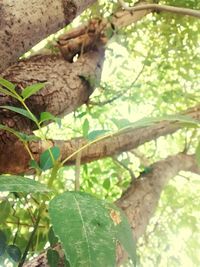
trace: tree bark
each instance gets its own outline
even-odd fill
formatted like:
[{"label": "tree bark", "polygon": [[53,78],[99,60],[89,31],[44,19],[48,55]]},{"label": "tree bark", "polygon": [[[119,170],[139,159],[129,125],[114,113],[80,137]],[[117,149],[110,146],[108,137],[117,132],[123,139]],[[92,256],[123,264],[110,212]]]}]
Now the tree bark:
[{"label": "tree bark", "polygon": [[[39,117],[40,113],[46,111],[56,116],[63,116],[73,111],[82,104],[86,103],[94,88],[87,79],[91,78],[96,81],[96,83],[100,81],[103,59],[104,61],[104,53],[103,48],[95,51],[94,50],[82,55],[75,63],[68,62],[61,56],[35,56],[29,60],[25,60],[7,69],[2,76],[16,85],[19,94],[26,86],[41,82],[46,83],[46,87],[26,100],[27,105],[35,116]],[[6,105],[19,106],[19,103],[11,97],[0,94],[0,106]],[[11,113],[4,110],[0,110],[0,120],[1,123],[6,114]],[[20,125],[16,125],[16,129],[22,131],[26,130],[27,126]],[[34,130],[34,124],[29,130]],[[20,119],[22,117],[18,115]]]},{"label": "tree bark", "polygon": [[39,0],[23,0],[25,1],[17,0],[2,0],[0,4],[0,73],[6,68],[17,61],[20,56],[21,56],[39,42],[49,35],[54,33],[68,24],[78,15],[90,5],[96,1],[94,0],[88,0],[84,1],[78,0],[47,0],[43,1]]},{"label": "tree bark", "polygon": [[[155,211],[162,192],[164,188],[171,178],[175,177],[181,170],[186,171],[193,171],[200,173],[200,169],[197,165],[195,158],[195,156],[181,153],[174,156],[170,156],[164,160],[159,161],[151,165],[150,168],[151,171],[145,175],[141,175],[127,190],[117,202],[116,204],[124,211],[127,216],[133,232],[133,236],[136,240],[143,235],[145,231],[150,219],[153,215]],[[118,252],[118,262],[122,262],[126,256],[124,252],[120,249]]]},{"label": "tree bark", "polygon": [[[93,20],[86,25],[79,27],[64,35],[60,38],[58,44],[61,54],[53,55],[38,55],[22,61],[5,70],[1,75],[4,78],[15,84],[19,93],[26,86],[41,82],[46,82],[45,88],[28,99],[27,104],[34,115],[38,116],[42,112],[47,111],[56,116],[62,117],[88,101],[90,95],[95,88],[95,85],[99,83],[101,74],[102,66],[104,59],[104,54],[103,47],[107,40],[105,33],[106,29],[120,28],[132,23],[136,22],[150,12],[144,11],[139,11],[132,14],[126,11],[114,14],[110,22],[106,19],[102,20]],[[12,122],[13,114],[7,115],[11,113],[0,110],[0,123],[7,123],[2,121],[5,116],[9,117],[9,122],[6,120],[8,124],[21,131],[26,131],[31,132],[35,126],[26,120],[23,124],[22,119],[20,115],[16,116]],[[15,106],[19,104],[12,98],[4,95],[0,93],[0,106],[6,105]],[[81,53],[81,55],[77,62],[72,61],[74,55]],[[93,83],[92,85],[87,82],[90,79]],[[19,124],[16,118],[19,117]]]},{"label": "tree bark", "polygon": [[[142,175],[135,180],[123,194],[121,198],[115,204],[122,209],[127,216],[132,229],[133,236],[136,240],[143,235],[145,231],[150,219],[154,213],[156,209],[161,194],[164,188],[171,178],[177,175],[181,170],[188,171],[194,171],[200,174],[200,168],[197,166],[194,155],[188,155],[180,153],[169,157],[163,160],[157,162],[149,166],[151,171],[148,174]],[[48,267],[46,256],[46,252],[42,252],[38,257],[24,264],[25,267]],[[118,265],[127,259],[127,255],[121,247],[118,247],[117,252],[117,261]],[[61,251],[59,244],[56,248],[56,250]]]},{"label": "tree bark", "polygon": [[[82,164],[118,154],[135,148],[149,141],[154,140],[159,137],[164,135],[171,134],[184,127],[185,125],[177,121],[162,121],[152,125],[152,126],[133,129],[128,129],[117,134],[104,139],[93,144],[84,149],[81,154],[81,162]],[[5,172],[17,174],[27,172],[29,168],[28,164],[30,159],[29,155],[20,141],[10,142],[10,146],[8,146],[8,140],[5,144],[3,143],[0,144],[0,173],[5,173]],[[61,149],[62,160],[67,158],[89,142],[83,138],[77,138],[65,141],[55,140],[32,142],[29,147],[36,161],[39,159],[39,155],[49,147],[57,146]],[[188,117],[198,120],[200,120],[200,106],[197,106],[182,113]],[[69,165],[75,165],[76,154],[65,163]]]},{"label": "tree bark", "polygon": [[[84,28],[84,32],[77,35],[77,29],[66,36],[62,37],[62,41],[59,45],[63,56],[57,55],[36,56],[18,63],[9,68],[1,74],[2,76],[17,85],[17,91],[20,93],[25,86],[40,82],[46,82],[45,88],[38,93],[34,95],[27,100],[27,104],[34,115],[38,116],[42,112],[47,111],[55,115],[62,116],[74,110],[79,106],[87,102],[90,95],[95,88],[95,84],[91,84],[90,80],[96,83],[100,80],[100,76],[104,57],[104,53],[103,48],[98,47],[104,44],[105,35],[101,33],[101,26],[99,30],[98,25],[94,30],[88,31],[88,26]],[[20,173],[28,169],[29,155],[22,144],[5,131],[0,130],[0,173],[10,172],[11,173]],[[14,129],[25,132],[30,134],[35,129],[35,125],[30,121],[17,114],[4,109],[0,109],[0,123],[8,126]],[[150,12],[144,11],[135,12],[134,14],[125,11],[119,12],[113,15],[112,22],[104,20],[99,25],[105,27],[113,27],[117,28],[122,27],[139,20]],[[79,54],[85,42],[89,38],[89,43],[87,51],[81,55],[77,62],[69,62],[72,58],[69,59],[69,53],[72,50]],[[18,106],[19,104],[10,97],[0,94],[0,105]],[[41,146],[34,145],[34,151],[36,158]],[[78,51],[74,44],[78,44]],[[67,56],[69,61],[64,60]],[[58,142],[61,146],[63,142]],[[71,43],[75,46],[73,49]],[[6,160],[10,157],[10,161]]]},{"label": "tree bark", "polygon": [[121,5],[125,10],[134,12],[140,10],[147,10],[149,9],[153,11],[160,12],[167,12],[174,13],[180,15],[192,16],[193,17],[200,18],[200,11],[187,8],[180,7],[174,6],[162,5],[154,3],[151,4],[145,3],[139,6],[135,6],[131,7],[127,5],[126,4],[123,0],[119,0],[119,1]]}]

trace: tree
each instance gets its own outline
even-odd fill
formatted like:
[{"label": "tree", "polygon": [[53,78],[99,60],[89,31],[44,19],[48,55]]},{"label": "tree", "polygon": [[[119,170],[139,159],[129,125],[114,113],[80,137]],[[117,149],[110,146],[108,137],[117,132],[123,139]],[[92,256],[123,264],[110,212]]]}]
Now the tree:
[{"label": "tree", "polygon": [[[162,192],[169,180],[178,175],[180,171],[199,173],[199,163],[198,128],[200,114],[198,85],[199,81],[198,49],[199,3],[189,0],[182,3],[174,0],[145,2],[140,1],[129,6],[122,1],[111,3],[91,1],[38,1],[14,1],[9,3],[3,2],[0,6],[0,69],[1,73],[0,102],[0,191],[11,191],[3,195],[0,205],[0,222],[2,226],[0,233],[0,258],[3,263],[7,254],[21,266],[47,266],[47,258],[49,266],[64,266],[68,260],[72,266],[111,266],[116,261],[119,265],[129,257],[135,261],[134,246],[125,217],[117,207],[121,208],[127,216],[135,241],[144,234],[147,226],[156,209]],[[101,80],[104,60],[115,62],[113,72],[114,80]],[[133,118],[132,123],[128,117],[141,107],[151,109],[151,116],[138,120]],[[69,184],[66,190],[71,190],[74,182],[76,192],[63,193],[66,181],[65,174],[66,170],[75,170],[75,181]],[[80,26],[58,32],[89,6],[91,7],[80,18]],[[42,49],[22,55],[50,34],[54,34]],[[164,142],[169,151],[163,160],[158,142]],[[56,128],[61,125],[62,138],[57,141]],[[47,252],[41,253],[47,242],[47,233],[51,247]],[[124,107],[125,115],[121,117],[119,106],[129,105],[129,111]],[[31,255],[31,251],[40,255],[31,261],[24,263]],[[197,227],[196,218],[191,215],[188,221]],[[61,123],[60,118],[74,111],[74,118],[68,116]],[[57,238],[54,234],[59,237],[66,256],[65,260]],[[101,196],[105,200],[115,202],[116,206],[97,199]],[[116,260],[115,253],[116,240],[120,241],[122,247],[118,245]],[[126,47],[121,54],[118,48]],[[110,44],[109,39],[115,40],[114,45]],[[172,266],[178,266],[175,259]],[[72,125],[66,126],[68,119]],[[66,130],[71,138],[66,138]],[[29,226],[34,228],[29,234]],[[169,193],[172,199],[174,191]],[[98,243],[97,238],[104,240]],[[53,121],[54,125],[48,125]]]}]

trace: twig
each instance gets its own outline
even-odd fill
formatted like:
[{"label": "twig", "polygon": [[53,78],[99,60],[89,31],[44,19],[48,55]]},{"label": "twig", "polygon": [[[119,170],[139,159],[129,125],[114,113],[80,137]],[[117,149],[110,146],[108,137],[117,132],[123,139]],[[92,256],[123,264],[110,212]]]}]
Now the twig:
[{"label": "twig", "polygon": [[192,132],[192,134],[190,138],[190,140],[188,140],[187,136],[187,132],[186,130],[185,141],[185,146],[183,150],[183,153],[187,153],[192,143],[193,139],[197,133],[197,129],[194,129]]},{"label": "twig", "polygon": [[[26,224],[28,223],[24,223],[18,222],[20,223],[16,222],[6,221],[7,224],[12,224],[21,226],[28,227],[29,228],[34,226],[35,225]],[[46,228],[46,226],[42,225],[37,226],[40,228]]]},{"label": "twig", "polygon": [[81,157],[81,151],[77,154],[76,159],[75,174],[75,191],[79,191],[80,189],[80,173]]},{"label": "twig", "polygon": [[132,182],[135,181],[136,178],[132,170],[123,163],[116,158],[117,157],[112,157],[115,163],[116,163],[128,171],[131,177],[131,180]]},{"label": "twig", "polygon": [[[144,63],[140,71],[137,75],[133,82],[131,84],[127,90],[127,88],[123,90],[116,95],[112,98],[108,100],[100,102],[96,102],[90,101],[89,104],[94,105],[103,106],[107,104],[109,104],[113,102],[119,98],[124,95],[133,87],[140,77],[143,72],[145,67],[145,63]],[[149,52],[147,56],[146,58],[148,58]]]},{"label": "twig", "polygon": [[25,261],[29,250],[33,240],[34,236],[36,232],[41,218],[40,216],[40,212],[39,212],[34,228],[31,234],[28,242],[22,257],[20,263],[19,261],[18,267],[22,267]]},{"label": "twig", "polygon": [[152,11],[161,11],[174,13],[182,15],[186,15],[198,18],[200,18],[200,11],[187,8],[178,7],[165,5],[155,4],[149,4],[139,5],[131,7],[127,6],[125,2],[122,0],[118,0],[120,4],[125,10],[132,11],[139,11],[143,10],[152,9]]},{"label": "twig", "polygon": [[143,154],[139,151],[135,149],[130,151],[135,157],[139,158],[141,164],[145,166],[149,166],[150,164],[149,158],[148,158]]}]

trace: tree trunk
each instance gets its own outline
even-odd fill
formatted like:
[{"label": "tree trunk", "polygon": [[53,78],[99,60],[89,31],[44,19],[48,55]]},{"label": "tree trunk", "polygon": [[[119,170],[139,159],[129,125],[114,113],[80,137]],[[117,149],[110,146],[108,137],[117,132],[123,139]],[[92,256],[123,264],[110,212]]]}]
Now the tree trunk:
[{"label": "tree trunk", "polygon": [[78,0],[47,0],[43,1],[39,0],[2,0],[0,4],[0,73],[7,67],[16,62],[20,56],[21,56],[39,42],[49,35],[56,32],[60,29],[67,25],[78,15],[90,5],[96,1],[94,0],[88,0],[84,1]]}]

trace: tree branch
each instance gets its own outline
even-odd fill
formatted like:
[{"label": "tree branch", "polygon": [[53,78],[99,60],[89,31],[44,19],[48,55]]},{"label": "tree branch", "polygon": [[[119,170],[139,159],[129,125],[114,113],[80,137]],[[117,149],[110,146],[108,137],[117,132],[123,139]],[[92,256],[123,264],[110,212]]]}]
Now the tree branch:
[{"label": "tree branch", "polygon": [[134,12],[135,11],[147,10],[156,11],[160,11],[169,12],[182,15],[186,15],[198,18],[200,19],[200,11],[196,10],[194,10],[187,8],[178,7],[165,5],[155,4],[143,4],[132,7],[130,7],[122,0],[118,0],[121,5],[125,10]]},{"label": "tree branch", "polygon": [[[118,154],[131,150],[149,141],[156,139],[161,136],[171,134],[186,126],[178,121],[161,121],[150,126],[133,129],[129,129],[118,133],[95,143],[82,150],[81,155],[81,162],[82,164]],[[30,158],[23,146],[19,141],[15,142],[11,141],[5,144],[0,142],[0,173],[23,173],[29,171],[28,163]],[[74,154],[66,163],[68,165],[74,165],[76,158],[76,151],[77,151],[89,142],[83,138],[75,138],[73,139],[64,141],[60,140],[49,140],[48,145],[45,141],[32,142],[29,147],[36,160],[38,160],[41,153],[49,147],[53,146],[57,146],[61,149],[62,161]],[[196,106],[196,107],[189,109],[181,114],[184,115],[191,117],[191,118],[200,120],[200,106]]]},{"label": "tree branch", "polygon": [[47,0],[43,1],[39,0],[24,1],[18,0],[9,0],[11,1],[2,0],[0,6],[0,73],[6,68],[17,61],[20,56],[21,56],[35,45],[46,37],[67,25],[90,5],[97,0],[88,0],[84,1],[76,0]]},{"label": "tree branch", "polygon": [[[117,201],[117,205],[124,211],[128,218],[130,224],[133,231],[133,236],[137,239],[144,234],[145,231],[150,219],[153,215],[155,211],[162,192],[164,188],[171,178],[175,177],[181,171],[190,171],[193,169],[200,171],[200,169],[197,165],[194,155],[188,155],[180,153],[169,157],[163,160],[157,162],[149,166],[150,172],[147,174],[143,174],[133,183],[130,186],[124,193],[121,198]],[[118,263],[122,262],[126,256],[124,252],[119,248],[118,255]]]}]

